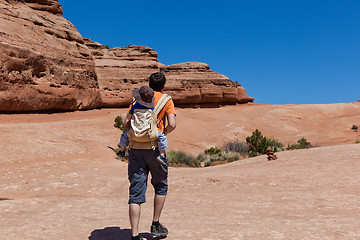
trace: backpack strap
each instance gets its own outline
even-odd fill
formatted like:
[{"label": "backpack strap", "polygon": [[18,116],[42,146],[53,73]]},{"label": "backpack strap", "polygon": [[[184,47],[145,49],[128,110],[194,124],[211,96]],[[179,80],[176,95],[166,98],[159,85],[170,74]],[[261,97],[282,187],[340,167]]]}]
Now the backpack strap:
[{"label": "backpack strap", "polygon": [[[154,111],[155,115],[157,116],[164,107],[166,104],[171,98],[171,96],[167,94],[163,94],[162,96],[157,103],[153,111]],[[157,125],[161,120],[161,118],[158,122],[157,120]]]}]

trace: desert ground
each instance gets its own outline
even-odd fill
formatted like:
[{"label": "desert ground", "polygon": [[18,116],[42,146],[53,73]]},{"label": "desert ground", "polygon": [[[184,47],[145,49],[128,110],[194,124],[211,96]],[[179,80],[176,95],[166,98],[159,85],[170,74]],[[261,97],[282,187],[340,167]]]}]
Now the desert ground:
[{"label": "desert ground", "polygon": [[[360,137],[360,133],[350,130],[353,124],[360,126],[360,102],[350,103],[315,105],[279,105],[247,104],[214,108],[177,109],[177,129],[169,135],[170,150],[182,150],[195,155],[212,146],[221,145],[230,140],[238,139],[243,140],[257,128],[266,136],[272,136],[285,144],[294,143],[303,137],[317,147],[311,149],[279,152],[277,161],[267,161],[266,156],[260,156],[218,166],[203,168],[169,168],[169,192],[161,220],[170,232],[167,239],[173,240],[272,239],[360,239],[360,144],[354,144]],[[0,240],[36,239],[97,240],[130,239],[130,229],[127,200],[128,194],[127,163],[116,160],[115,155],[107,146],[116,146],[121,132],[113,127],[114,119],[118,114],[125,115],[126,109],[102,109],[96,110],[48,114],[0,114]],[[147,196],[147,203],[143,204],[140,225],[141,236],[148,240],[153,238],[148,234],[151,221],[153,188],[149,185]]]}]

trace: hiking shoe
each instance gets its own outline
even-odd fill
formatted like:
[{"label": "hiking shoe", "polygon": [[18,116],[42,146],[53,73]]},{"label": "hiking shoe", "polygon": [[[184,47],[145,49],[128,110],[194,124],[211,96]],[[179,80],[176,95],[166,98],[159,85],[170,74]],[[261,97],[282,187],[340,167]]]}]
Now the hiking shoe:
[{"label": "hiking shoe", "polygon": [[161,224],[159,222],[159,226],[157,227],[153,224],[151,227],[150,233],[152,236],[159,237],[164,237],[168,235],[168,229]]},{"label": "hiking shoe", "polygon": [[168,166],[167,162],[167,158],[161,155],[160,154],[157,158],[157,161],[166,166]]}]

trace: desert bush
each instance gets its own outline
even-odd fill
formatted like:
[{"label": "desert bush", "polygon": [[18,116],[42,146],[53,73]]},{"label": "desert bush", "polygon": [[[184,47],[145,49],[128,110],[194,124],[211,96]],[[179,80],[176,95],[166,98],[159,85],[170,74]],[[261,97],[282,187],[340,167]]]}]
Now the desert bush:
[{"label": "desert bush", "polygon": [[107,49],[110,49],[109,45],[107,44],[103,46]]},{"label": "desert bush", "polygon": [[122,131],[124,131],[125,130],[123,120],[121,116],[117,116],[114,120],[115,124],[114,122],[114,127],[120,129]]},{"label": "desert bush", "polygon": [[249,152],[249,145],[245,142],[240,141],[236,140],[237,141],[230,141],[225,144],[224,147],[223,147],[226,152],[236,152],[244,156],[247,156]]},{"label": "desert bush", "polygon": [[287,150],[291,150],[302,149],[310,148],[312,147],[311,143],[306,140],[305,138],[301,138],[301,139],[297,141],[297,144],[289,144],[287,148]]},{"label": "desert bush", "polygon": [[269,147],[273,148],[274,152],[276,152],[284,150],[283,144],[277,140],[273,138],[268,138],[263,136],[261,132],[257,129],[251,134],[253,135],[246,137],[246,141],[249,146],[249,157],[252,157],[267,153],[266,152],[266,149]]},{"label": "desert bush", "polygon": [[205,150],[204,153],[208,155],[221,155],[222,151],[222,149],[220,147],[216,146],[214,147],[210,147],[210,148]]},{"label": "desert bush", "polygon": [[357,125],[353,125],[351,129],[355,132],[359,131],[358,130],[358,126]]},{"label": "desert bush", "polygon": [[359,144],[360,143],[360,139],[357,139],[355,142],[355,144]]},{"label": "desert bush", "polygon": [[216,147],[212,147],[206,150],[205,150],[203,154],[199,154],[197,158],[200,162],[204,162],[204,167],[210,166],[215,162],[231,162],[235,161],[240,160],[240,155],[238,152],[230,151],[225,151],[219,147],[217,145]]},{"label": "desert bush", "polygon": [[225,158],[227,162],[231,162],[235,161],[240,160],[240,154],[238,152],[228,151],[229,152],[224,152],[224,158]]},{"label": "desert bush", "polygon": [[192,156],[184,152],[180,151],[170,151],[167,153],[167,157],[170,165],[173,164],[184,164],[188,166],[195,167],[200,167],[201,165],[200,161]]}]

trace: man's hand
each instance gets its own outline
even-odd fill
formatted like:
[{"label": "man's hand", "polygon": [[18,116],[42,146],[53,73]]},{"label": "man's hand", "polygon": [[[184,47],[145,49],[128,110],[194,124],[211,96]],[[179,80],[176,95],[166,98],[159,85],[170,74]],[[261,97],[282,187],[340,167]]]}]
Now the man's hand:
[{"label": "man's hand", "polygon": [[125,118],[124,123],[124,127],[125,129],[129,129],[130,128],[132,115],[129,113],[128,113]]}]

